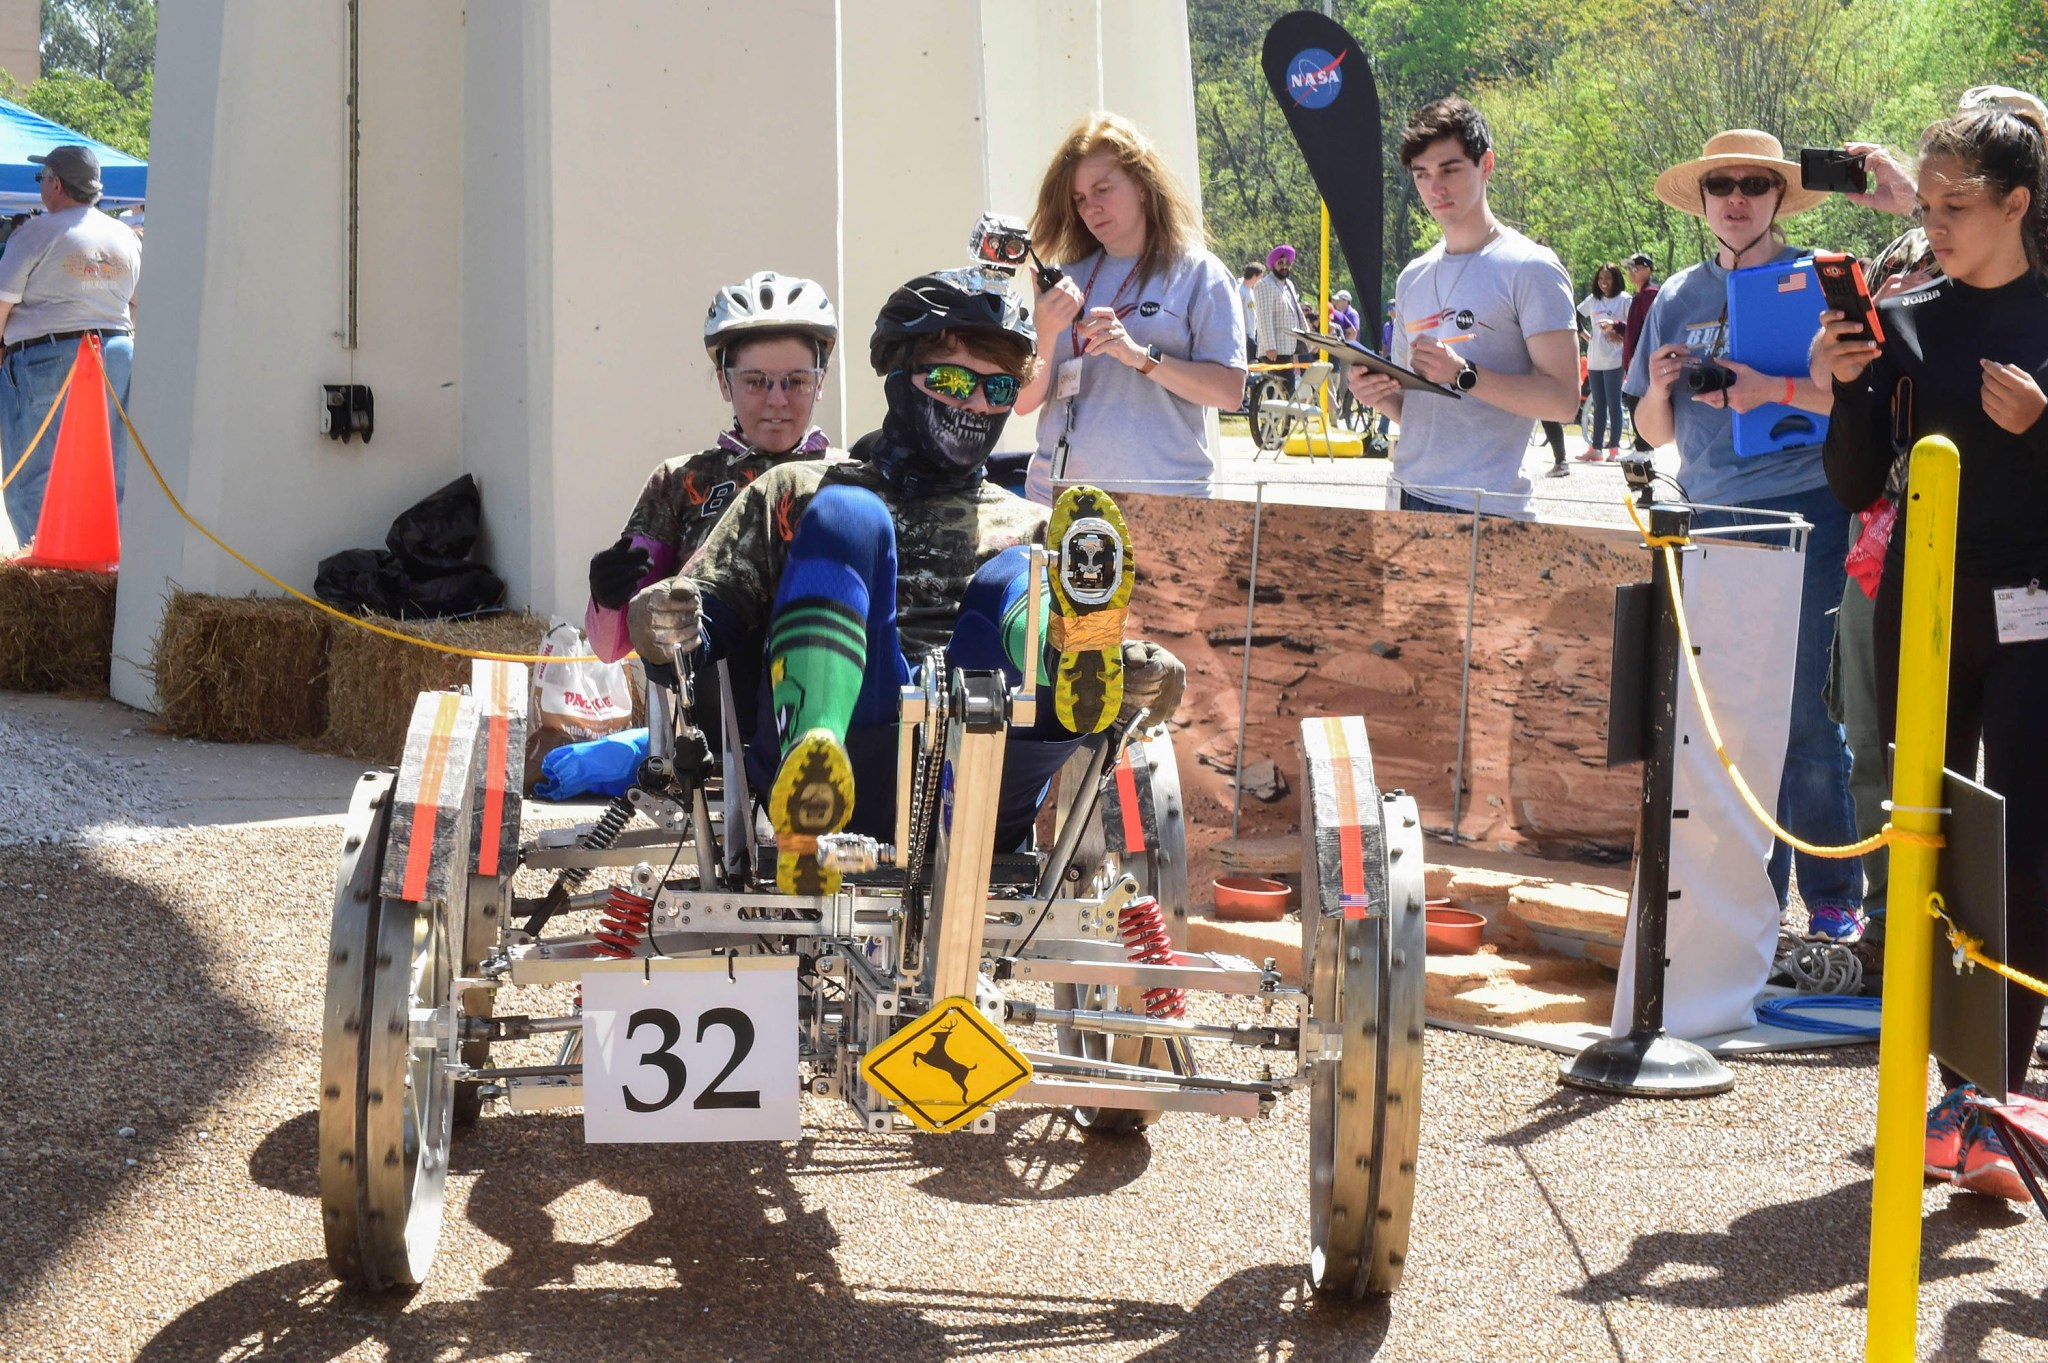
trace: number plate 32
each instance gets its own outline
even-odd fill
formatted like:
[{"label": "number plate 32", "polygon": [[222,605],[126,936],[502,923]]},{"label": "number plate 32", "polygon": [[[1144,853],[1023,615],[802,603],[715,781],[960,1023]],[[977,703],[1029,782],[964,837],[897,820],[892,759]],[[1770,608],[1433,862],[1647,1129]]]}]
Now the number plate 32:
[{"label": "number plate 32", "polygon": [[712,959],[633,961],[620,970],[593,970],[583,975],[584,1102],[587,1143],[720,1142],[800,1138],[796,971],[791,957]]}]

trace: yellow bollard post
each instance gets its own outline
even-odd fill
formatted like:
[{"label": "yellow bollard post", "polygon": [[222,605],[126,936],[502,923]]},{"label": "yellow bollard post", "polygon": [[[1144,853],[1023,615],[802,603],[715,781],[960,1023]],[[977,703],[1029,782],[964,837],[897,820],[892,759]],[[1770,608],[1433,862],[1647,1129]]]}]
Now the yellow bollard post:
[{"label": "yellow bollard post", "polygon": [[[1333,293],[1330,277],[1330,242],[1332,227],[1327,203],[1319,199],[1320,215],[1320,249],[1321,313],[1313,327],[1316,331],[1328,333],[1331,329]],[[1329,416],[1330,393],[1326,384],[1320,394],[1320,404],[1326,424]],[[1327,362],[1331,356],[1326,348],[1319,351],[1322,361]]]},{"label": "yellow bollard post", "polygon": [[[1866,1325],[1866,1360],[1907,1363],[1915,1357],[1922,1213],[1924,1115],[1935,922],[1922,912],[1935,883],[1938,848],[1901,840],[1890,847],[1889,931],[1886,939]],[[1900,532],[1906,536],[1893,786],[1893,825],[1903,831],[1938,835],[1943,822],[1932,810],[1941,804],[1947,707],[1959,454],[1949,439],[1928,436],[1914,445],[1905,512]]]}]

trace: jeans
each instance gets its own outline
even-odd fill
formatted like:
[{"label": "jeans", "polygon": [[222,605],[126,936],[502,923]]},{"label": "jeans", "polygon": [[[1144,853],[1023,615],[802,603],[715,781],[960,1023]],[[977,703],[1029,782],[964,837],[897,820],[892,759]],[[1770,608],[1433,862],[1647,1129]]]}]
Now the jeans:
[{"label": "jeans", "polygon": [[1589,425],[1586,432],[1590,447],[1597,449],[1613,448],[1619,445],[1622,429],[1621,386],[1623,374],[1621,369],[1589,369],[1588,378],[1590,388],[1588,406]]},{"label": "jeans", "polygon": [[[7,472],[12,470],[51,408],[70,371],[80,339],[33,346],[11,353],[0,366],[0,451]],[[61,407],[28,461],[5,489],[5,506],[17,540],[26,545],[36,531],[62,416]],[[108,336],[101,339],[104,369],[123,405],[128,404],[133,345],[131,336]],[[126,430],[108,401],[117,504],[124,490],[127,443]]]},{"label": "jeans", "polygon": [[[1849,789],[1850,759],[1843,727],[1828,715],[1825,692],[1835,628],[1834,610],[1839,606],[1846,578],[1847,518],[1827,487],[1742,505],[1747,508],[1800,514],[1814,527],[1807,535],[1788,735],[1776,813],[1779,823],[1801,839],[1823,846],[1847,845],[1855,840],[1855,817]],[[1775,842],[1767,872],[1781,907],[1787,903],[1790,874],[1796,862],[1801,897],[1809,911],[1824,907],[1861,910],[1864,877],[1857,861],[1795,853],[1784,843]],[[1698,529],[1754,524],[1754,519],[1729,512],[1702,511],[1694,523]],[[1742,537],[1782,544],[1782,535],[1761,533]]]},{"label": "jeans", "polygon": [[1399,492],[1399,510],[1441,513],[1468,517],[1472,514],[1470,510],[1453,507],[1418,496],[1403,488]]}]

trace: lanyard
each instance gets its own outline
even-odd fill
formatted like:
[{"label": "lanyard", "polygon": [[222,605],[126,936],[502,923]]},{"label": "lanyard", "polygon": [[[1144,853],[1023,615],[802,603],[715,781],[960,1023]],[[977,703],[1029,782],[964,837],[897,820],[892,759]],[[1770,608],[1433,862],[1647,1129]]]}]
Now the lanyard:
[{"label": "lanyard", "polygon": [[[1082,358],[1082,353],[1078,333],[1078,323],[1089,311],[1088,301],[1092,293],[1093,286],[1107,255],[1105,250],[1099,255],[1084,287],[1082,308],[1070,326],[1070,346],[1075,358]],[[1143,260],[1136,260],[1111,299],[1109,306],[1114,311],[1126,290],[1137,278]]]}]

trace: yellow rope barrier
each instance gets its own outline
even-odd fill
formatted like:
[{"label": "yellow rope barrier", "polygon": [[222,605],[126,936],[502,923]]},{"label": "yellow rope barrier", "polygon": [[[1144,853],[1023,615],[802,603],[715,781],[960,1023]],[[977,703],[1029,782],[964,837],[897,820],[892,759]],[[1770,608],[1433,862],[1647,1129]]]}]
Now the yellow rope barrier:
[{"label": "yellow rope barrier", "polygon": [[171,505],[187,523],[239,563],[281,591],[341,621],[377,635],[449,655],[486,660],[538,664],[555,662],[580,663],[605,661],[592,655],[563,656],[503,653],[459,648],[379,626],[340,610],[290,586],[231,547],[186,510],[151,457],[112,384],[102,372],[108,393],[136,450]]},{"label": "yellow rope barrier", "polygon": [[1975,965],[1982,965],[2010,981],[2040,994],[2048,995],[2048,983],[1988,956],[1982,949],[1983,941],[1967,933],[1948,915],[1943,897],[1937,890],[1929,893],[1926,906],[1929,916],[1936,918],[1944,925],[1945,934],[1956,959],[1956,967],[1959,971],[1964,959]]},{"label": "yellow rope barrier", "polygon": [[4,490],[17,476],[37,447],[63,403],[76,371],[77,360],[74,355],[74,361],[41,424],[21,456],[0,482],[0,490]]},{"label": "yellow rope barrier", "polygon": [[1624,503],[1648,545],[1665,555],[1670,594],[1683,657],[1702,719],[1716,754],[1748,809],[1777,839],[1806,854],[1829,859],[1850,859],[1895,843],[1911,842],[1932,848],[1946,845],[1941,835],[1919,833],[1899,828],[1889,822],[1877,833],[1846,846],[1820,846],[1806,842],[1781,827],[1761,803],[1727,751],[1709,702],[1683,607],[1675,549],[1691,541],[1685,536],[1651,536],[1631,501]]}]

